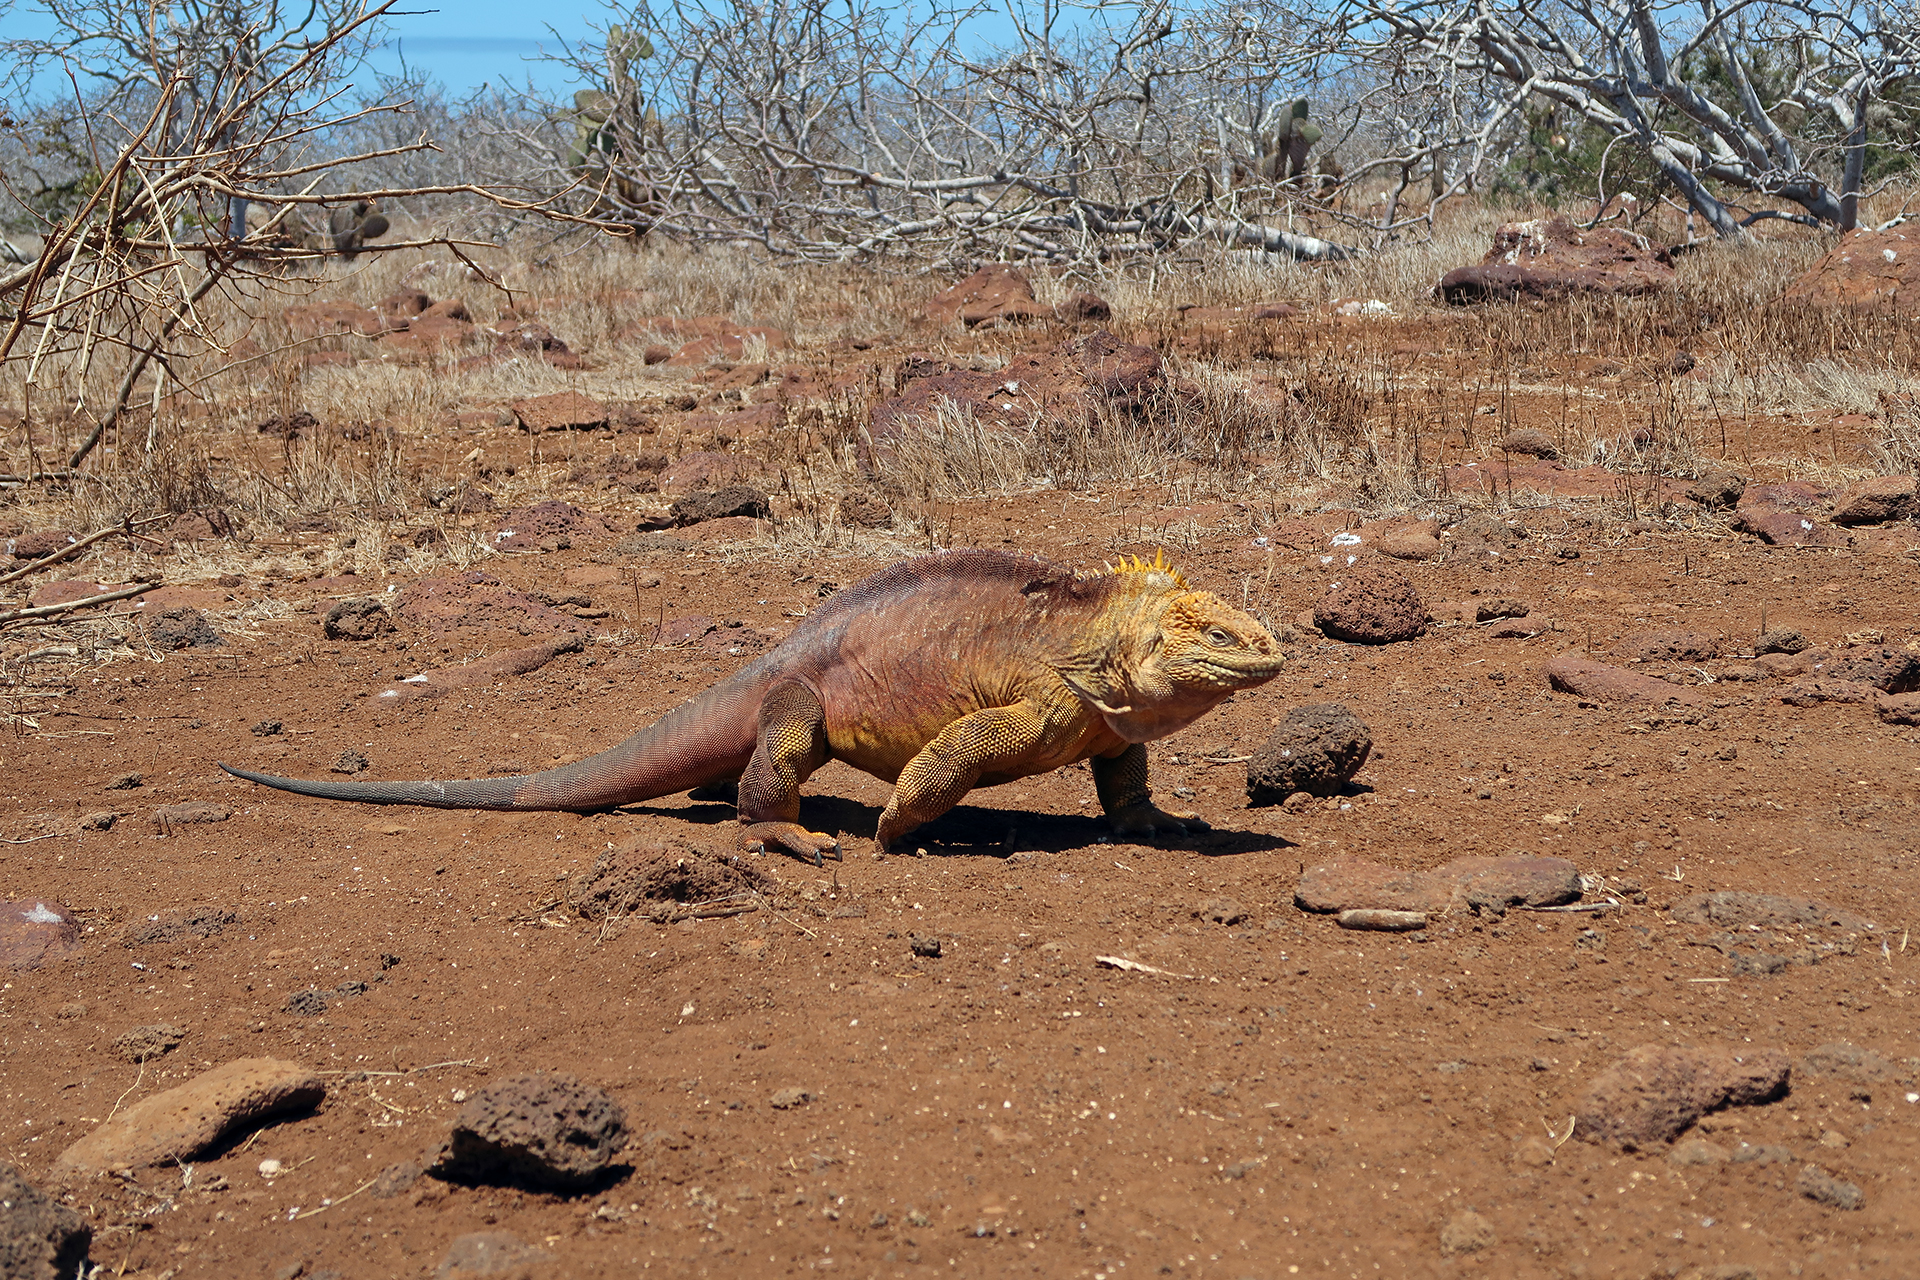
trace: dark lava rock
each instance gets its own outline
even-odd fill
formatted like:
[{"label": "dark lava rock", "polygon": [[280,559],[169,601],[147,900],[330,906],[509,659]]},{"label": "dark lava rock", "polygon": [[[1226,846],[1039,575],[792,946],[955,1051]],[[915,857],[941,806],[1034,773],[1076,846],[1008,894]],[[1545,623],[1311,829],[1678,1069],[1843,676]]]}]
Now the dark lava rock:
[{"label": "dark lava rock", "polygon": [[1920,653],[1894,649],[1884,646],[1862,646],[1839,651],[1825,666],[1824,675],[1837,680],[1864,683],[1884,693],[1897,695],[1920,690]]},{"label": "dark lava rock", "polygon": [[171,650],[219,646],[225,643],[201,610],[189,607],[179,607],[162,611],[157,618],[149,620],[147,628],[150,639],[159,648]]},{"label": "dark lava rock", "polygon": [[1561,453],[1559,446],[1549,434],[1537,428],[1519,428],[1510,432],[1501,441],[1500,448],[1507,453],[1527,455],[1548,461],[1559,460]]},{"label": "dark lava rock", "polygon": [[1736,474],[1724,471],[1709,471],[1699,476],[1685,492],[1686,497],[1710,510],[1730,510],[1737,506],[1746,489],[1747,481]]},{"label": "dark lava rock", "polygon": [[676,524],[683,527],[708,521],[738,516],[748,516],[765,520],[772,514],[767,494],[748,485],[727,485],[717,491],[691,493],[675,501],[670,509]]},{"label": "dark lava rock", "polygon": [[1497,598],[1475,602],[1475,622],[1482,623],[1504,619],[1519,619],[1528,617],[1531,611],[1530,606],[1524,601],[1508,598]]},{"label": "dark lava rock", "polygon": [[1368,726],[1344,706],[1336,703],[1307,705],[1291,710],[1247,766],[1247,795],[1251,805],[1278,804],[1297,791],[1326,797],[1336,794],[1362,768],[1373,745]]},{"label": "dark lava rock", "polygon": [[113,790],[127,790],[138,789],[144,785],[144,779],[142,774],[135,772],[132,772],[116,776],[106,784],[106,789]]},{"label": "dark lava rock", "polygon": [[365,641],[393,632],[395,625],[391,616],[377,598],[362,597],[337,601],[331,608],[324,621],[324,633],[327,638],[335,640]]},{"label": "dark lava rock", "polygon": [[1106,300],[1091,293],[1076,291],[1055,307],[1056,318],[1066,323],[1109,323],[1112,318],[1112,307]]},{"label": "dark lava rock", "polygon": [[240,916],[235,910],[209,905],[199,905],[167,912],[128,925],[122,933],[123,944],[131,948],[193,940],[205,940],[221,934],[226,928],[239,922]]},{"label": "dark lava rock", "polygon": [[1789,655],[1801,653],[1810,647],[1811,643],[1799,630],[1792,628],[1773,628],[1760,636],[1754,643],[1755,657],[1776,653]]},{"label": "dark lava rock", "polygon": [[370,762],[364,753],[354,749],[348,749],[343,751],[331,767],[332,772],[353,775],[363,772],[369,767]]},{"label": "dark lava rock", "polygon": [[111,1042],[113,1050],[129,1062],[142,1063],[156,1059],[170,1052],[182,1042],[188,1033],[185,1029],[173,1024],[159,1023],[131,1028]]},{"label": "dark lava rock", "polygon": [[1743,891],[1723,890],[1693,895],[1675,902],[1671,909],[1672,918],[1680,923],[1713,925],[1726,928],[1750,925],[1828,926],[1858,931],[1871,930],[1874,926],[1871,921],[1817,900]]},{"label": "dark lava rock", "polygon": [[943,953],[943,946],[941,940],[937,937],[925,937],[914,935],[910,937],[910,948],[913,955],[925,958],[940,958]]},{"label": "dark lava rock", "polygon": [[264,720],[253,725],[249,732],[256,736],[273,736],[281,734],[284,730],[284,722],[279,720]]},{"label": "dark lava rock", "polygon": [[623,1110],[611,1096],[572,1077],[553,1073],[535,1073],[494,1085],[473,1096],[462,1107],[447,1141],[427,1170],[431,1175],[450,1181],[520,1185],[531,1189],[575,1190],[590,1186],[606,1174],[629,1139]]},{"label": "dark lava rock", "polygon": [[1856,1184],[1839,1180],[1814,1165],[1808,1164],[1801,1169],[1795,1181],[1795,1189],[1804,1197],[1830,1208],[1846,1211],[1858,1210],[1864,1207],[1865,1199],[1862,1189]]},{"label": "dark lava rock", "polygon": [[0,1276],[12,1280],[74,1280],[85,1267],[91,1243],[92,1226],[80,1215],[62,1205],[22,1177],[12,1165],[0,1164]]},{"label": "dark lava rock", "polygon": [[314,986],[291,993],[283,1006],[286,1012],[302,1017],[313,1017],[326,1013],[330,1006],[328,995]]},{"label": "dark lava rock", "polygon": [[592,868],[568,880],[565,891],[566,902],[584,917],[595,919],[639,913],[670,916],[675,908],[689,904],[772,894],[779,883],[760,868],[761,862],[736,854],[725,854],[641,840],[616,850],[602,850]]},{"label": "dark lava rock", "polygon": [[839,514],[843,523],[858,527],[875,529],[888,527],[892,523],[893,512],[887,503],[874,495],[863,492],[852,492],[843,497],[839,505]]},{"label": "dark lava rock", "polygon": [[1358,643],[1381,644],[1415,639],[1426,631],[1426,609],[1409,578],[1386,565],[1363,562],[1350,565],[1315,605],[1314,624],[1331,638]]},{"label": "dark lava rock", "polygon": [[1671,1141],[1702,1116],[1721,1107],[1763,1104],[1786,1094],[1792,1069],[1785,1055],[1775,1050],[1706,1050],[1649,1045],[1632,1050],[1594,1079],[1576,1108],[1576,1132],[1585,1140],[1631,1150]]},{"label": "dark lava rock", "polygon": [[51,959],[60,959],[81,949],[78,923],[64,906],[51,900],[23,899],[0,903],[0,966],[10,969],[32,970]]}]

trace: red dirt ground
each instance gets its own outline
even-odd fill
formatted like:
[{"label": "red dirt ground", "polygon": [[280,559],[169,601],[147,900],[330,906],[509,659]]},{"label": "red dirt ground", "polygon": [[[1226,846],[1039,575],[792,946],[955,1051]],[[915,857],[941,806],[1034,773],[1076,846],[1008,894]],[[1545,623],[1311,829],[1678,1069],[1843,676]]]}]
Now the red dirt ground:
[{"label": "red dirt ground", "polygon": [[[591,921],[565,906],[567,883],[609,848],[727,849],[731,808],[676,796],[608,815],[494,814],[332,804],[266,791],[218,774],[214,760],[314,777],[355,749],[377,777],[454,777],[548,766],[608,746],[743,663],[752,645],[591,644],[532,672],[389,708],[374,695],[415,672],[534,643],[518,630],[401,630],[360,644],[322,638],[327,599],[386,587],[241,581],[226,596],[319,597],[319,609],[228,634],[226,646],[82,670],[40,726],[9,741],[1,832],[8,845],[0,897],[64,902],[86,926],[78,955],[7,974],[0,995],[0,1146],[43,1186],[59,1153],[117,1107],[240,1056],[287,1058],[329,1073],[328,1100],[195,1165],[74,1186],[106,1275],[423,1277],[463,1233],[504,1230],[553,1255],[534,1276],[683,1275],[1401,1277],[1911,1277],[1920,1253],[1920,953],[1905,932],[1915,915],[1917,731],[1879,722],[1871,704],[1782,705],[1779,681],[1716,680],[1688,713],[1590,705],[1548,688],[1542,666],[1566,650],[1626,661],[1633,631],[1721,631],[1736,654],[1765,621],[1825,644],[1873,627],[1896,649],[1915,639],[1920,532],[1861,532],[1852,548],[1772,548],[1725,533],[1600,532],[1540,510],[1532,537],[1501,556],[1401,564],[1427,602],[1517,596],[1552,627],[1524,640],[1458,622],[1378,650],[1334,643],[1296,625],[1289,672],[1153,749],[1156,792],[1211,819],[1211,834],[1144,845],[1105,842],[1089,774],[1078,768],[985,792],[921,834],[925,853],[875,857],[870,838],[888,787],[834,764],[813,779],[805,823],[844,835],[844,863],[756,862],[781,883],[771,909],[718,919]],[[380,1171],[431,1154],[466,1092],[535,1069],[568,1072],[609,1090],[628,1110],[630,1175],[576,1198],[415,1180],[383,1198]],[[635,589],[583,547],[489,561],[509,587],[595,597],[610,632],[698,615],[780,635],[820,594],[883,563],[706,540],[633,562],[660,584]],[[1561,1139],[1589,1080],[1645,1043],[1778,1049],[1796,1063],[1789,1097],[1707,1117],[1687,1137],[1790,1149],[1792,1161],[1690,1164]],[[1302,867],[1347,854],[1412,868],[1515,850],[1569,857],[1622,905],[1604,914],[1444,915],[1419,934],[1352,933],[1292,905]],[[1284,622],[1313,607],[1343,513],[1283,523],[1226,503],[1177,515],[1169,549],[1195,583]],[[1122,490],[963,504],[942,542],[1033,551],[1082,567],[1155,546],[1167,495]],[[1343,701],[1372,727],[1376,750],[1348,795],[1297,808],[1246,809],[1241,764],[1291,705]],[[1875,921],[1876,929],[1752,930],[1754,943],[1793,960],[1772,974],[1738,965],[1727,929],[1674,921],[1673,900],[1718,888],[1801,895]],[[127,927],[199,904],[236,910],[240,922],[213,937],[129,947]],[[188,1029],[175,1051],[136,1068],[108,1047],[127,1029],[160,1021]],[[1863,1209],[1831,1209],[1795,1191],[1805,1163],[1862,1188]],[[1807,1070],[1807,1054],[1842,1041],[1882,1056],[1860,1079]],[[154,830],[150,810],[194,798],[233,808],[230,822]],[[290,993],[369,983],[316,1017],[287,1011]],[[1739,665],[1719,659],[1633,668],[1693,680]],[[126,813],[108,832],[79,828],[84,813]],[[811,1101],[776,1110],[771,1095],[797,1086]],[[940,938],[940,958],[915,956],[912,936]],[[1097,967],[1115,954],[1169,973]]]}]

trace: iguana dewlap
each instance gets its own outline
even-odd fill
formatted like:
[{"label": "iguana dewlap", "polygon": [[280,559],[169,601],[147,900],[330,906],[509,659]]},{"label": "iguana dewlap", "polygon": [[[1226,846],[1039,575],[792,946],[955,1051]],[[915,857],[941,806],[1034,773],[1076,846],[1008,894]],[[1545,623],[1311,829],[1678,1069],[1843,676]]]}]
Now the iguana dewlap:
[{"label": "iguana dewlap", "polygon": [[770,652],[620,744],[589,758],[531,775],[460,781],[390,782],[296,780],[220,766],[232,775],[280,789],[329,799],[504,810],[600,810],[737,779],[742,848],[777,846],[817,861],[839,843],[799,825],[801,786],[830,758],[896,783],[875,835],[880,848],[953,807],[968,792],[1089,759],[1101,805],[1118,833],[1141,834],[1205,825],[1194,815],[1167,813],[1150,803],[1145,745],[1189,725],[1234,693],[1273,679],[1284,662],[1272,637],[1257,621],[1206,592],[1193,591],[1161,556],[1088,575],[1034,557],[960,549],[898,563],[832,596]]}]

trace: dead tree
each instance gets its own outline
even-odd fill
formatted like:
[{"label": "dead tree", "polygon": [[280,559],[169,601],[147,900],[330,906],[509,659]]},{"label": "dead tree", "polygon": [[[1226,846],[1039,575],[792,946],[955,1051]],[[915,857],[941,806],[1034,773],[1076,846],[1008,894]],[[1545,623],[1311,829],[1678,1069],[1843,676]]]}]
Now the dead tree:
[{"label": "dead tree", "polygon": [[[1552,103],[1626,146],[1640,149],[1718,236],[1736,236],[1757,217],[1782,217],[1845,230],[1858,222],[1872,125],[1878,113],[1905,111],[1888,95],[1920,74],[1920,11],[1911,0],[1693,0],[1688,5],[1652,0],[1348,0],[1342,18],[1343,39],[1380,67],[1426,74],[1475,106],[1457,142],[1484,158],[1529,104]],[[1798,214],[1762,209],[1740,216],[1735,193],[1798,206]],[[1903,136],[1878,140],[1911,148],[1914,134],[1909,120]]]}]

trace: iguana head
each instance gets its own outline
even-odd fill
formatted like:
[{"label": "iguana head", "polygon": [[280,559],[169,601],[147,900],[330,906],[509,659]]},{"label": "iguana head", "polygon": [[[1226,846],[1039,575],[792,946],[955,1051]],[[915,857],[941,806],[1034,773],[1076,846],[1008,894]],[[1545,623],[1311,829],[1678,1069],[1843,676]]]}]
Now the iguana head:
[{"label": "iguana head", "polygon": [[1114,580],[1082,660],[1063,665],[1059,673],[1086,703],[1102,714],[1112,731],[1131,742],[1153,741],[1187,726],[1239,690],[1261,685],[1277,676],[1285,663],[1276,641],[1260,622],[1209,592],[1193,590],[1160,554],[1153,561],[1127,560],[1109,573]]}]

